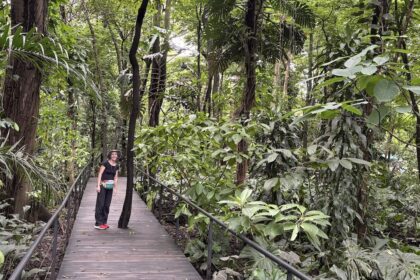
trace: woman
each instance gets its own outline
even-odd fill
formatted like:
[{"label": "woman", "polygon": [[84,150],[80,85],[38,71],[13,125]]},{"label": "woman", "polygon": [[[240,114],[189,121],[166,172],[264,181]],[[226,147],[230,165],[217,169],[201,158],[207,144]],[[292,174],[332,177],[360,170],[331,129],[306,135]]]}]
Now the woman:
[{"label": "woman", "polygon": [[96,221],[94,228],[101,230],[109,229],[109,225],[107,225],[108,216],[113,192],[117,192],[118,172],[119,167],[117,163],[118,157],[118,151],[113,150],[108,153],[107,158],[101,165],[98,175],[97,191],[98,193],[96,203],[95,217]]}]

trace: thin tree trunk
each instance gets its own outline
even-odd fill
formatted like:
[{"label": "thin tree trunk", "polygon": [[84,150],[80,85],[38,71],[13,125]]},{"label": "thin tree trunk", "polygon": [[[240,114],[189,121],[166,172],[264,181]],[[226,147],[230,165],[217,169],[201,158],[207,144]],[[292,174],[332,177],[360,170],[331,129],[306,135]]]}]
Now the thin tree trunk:
[{"label": "thin tree trunk", "polygon": [[[73,83],[70,77],[67,77],[68,104],[67,113],[68,118],[71,120],[71,130],[76,132],[77,128],[76,109],[75,98],[73,90]],[[70,187],[75,181],[75,171],[76,149],[76,143],[73,134],[70,143],[70,159],[66,163],[66,168],[67,176],[69,181],[68,183]],[[60,12],[62,19],[65,24],[68,24],[66,11],[64,5],[60,5]],[[68,129],[67,132],[68,134]]]},{"label": "thin tree trunk", "polygon": [[[67,115],[68,117],[71,121],[71,129],[73,132],[77,131],[77,123],[75,98],[72,86],[73,86],[72,82],[70,78],[67,78],[68,92],[68,106]],[[70,159],[67,163],[67,172],[69,179],[69,185],[71,186],[75,180],[75,166],[74,164],[76,160],[76,142],[74,138],[74,134],[73,136],[72,134],[70,142],[70,148],[71,150],[70,155]]]},{"label": "thin tree trunk", "polygon": [[133,152],[136,122],[139,112],[140,102],[141,98],[144,93],[144,89],[141,89],[140,71],[138,61],[136,55],[139,45],[141,34],[141,30],[144,18],[147,10],[148,0],[143,0],[138,12],[133,41],[129,54],[130,62],[132,66],[133,78],[133,99],[132,108],[130,116],[127,147],[127,185],[125,198],[122,212],[119,219],[118,226],[120,228],[127,228],[131,216],[132,200],[134,181],[134,152]]},{"label": "thin tree trunk", "polygon": [[80,1],[82,3],[86,19],[91,34],[92,40],[92,44],[93,52],[95,63],[95,72],[99,90],[102,98],[101,109],[102,116],[101,117],[101,135],[102,159],[106,158],[108,148],[107,145],[107,112],[106,97],[102,73],[100,65],[99,56],[99,51],[97,45],[97,40],[95,32],[89,16],[89,12],[87,8],[84,0]]},{"label": "thin tree trunk", "polygon": [[209,117],[211,114],[211,110],[212,94],[213,76],[210,71],[211,71],[210,69],[208,76],[207,86],[205,98],[203,103],[203,107],[202,111],[205,112],[209,113]]},{"label": "thin tree trunk", "polygon": [[[7,67],[3,91],[3,104],[5,117],[9,118],[19,126],[19,130],[10,130],[8,142],[12,145],[18,143],[18,147],[24,147],[25,152],[29,154],[33,154],[35,147],[35,140],[40,101],[40,88],[42,80],[42,74],[34,65],[27,61],[22,60],[12,54],[7,65],[11,65],[13,67]],[[24,32],[27,32],[35,27],[39,33],[45,34],[47,26],[46,22],[48,5],[48,0],[30,1],[11,0],[11,21],[13,28],[18,25],[22,26]],[[14,198],[14,212],[23,216],[23,208],[28,202],[27,193],[31,191],[31,186],[20,174],[16,173],[11,180],[6,182],[9,196]],[[15,27],[11,32],[15,32]]]},{"label": "thin tree trunk", "polygon": [[218,117],[219,109],[216,107],[218,107],[218,103],[220,86],[220,74],[217,70],[216,72],[213,80],[213,85],[212,96],[213,94],[212,103],[212,115]]},{"label": "thin tree trunk", "polygon": [[[309,41],[308,62],[308,75],[307,88],[307,92],[305,104],[307,106],[311,105],[312,101],[312,89],[313,81],[312,82],[313,73],[313,32],[311,32],[309,37]],[[308,144],[308,123],[306,120],[303,124],[303,131],[302,139],[303,147],[306,151]]]},{"label": "thin tree trunk", "polygon": [[[246,37],[244,45],[245,59],[246,81],[242,103],[240,108],[238,114],[243,125],[245,125],[245,121],[250,118],[250,112],[255,102],[256,76],[256,61],[257,41],[258,17],[259,13],[257,10],[262,8],[262,1],[254,0],[247,0],[247,8],[245,17]],[[248,169],[248,160],[243,157],[242,162],[237,164],[236,180],[236,184],[240,185],[245,182]],[[248,145],[245,140],[241,140],[238,145],[238,152],[245,154],[248,152]]]},{"label": "thin tree trunk", "polygon": [[[161,73],[161,61],[162,59],[160,51],[160,38],[161,37],[157,36],[154,42],[151,50],[151,54],[153,54],[152,62],[151,75],[151,81],[149,91],[149,100],[148,104],[149,120],[149,126],[153,127],[157,126],[159,121],[160,105],[161,103],[159,93],[159,88]],[[160,20],[161,22],[161,11],[162,7],[160,1],[156,1],[156,7],[157,11],[153,18],[153,25],[156,26],[161,27]]]},{"label": "thin tree trunk", "polygon": [[285,58],[286,60],[284,66],[285,70],[284,75],[283,94],[286,99],[287,99],[287,107],[289,111],[291,110],[292,98],[292,97],[289,93],[288,86],[289,88],[289,83],[291,67],[291,54],[290,52],[287,54],[285,54]]},{"label": "thin tree trunk", "polygon": [[200,3],[199,6],[196,6],[197,26],[197,53],[198,51],[197,58],[197,97],[196,101],[197,111],[200,111],[201,105],[201,92],[202,88],[201,81],[201,53],[202,33],[202,3]]},{"label": "thin tree trunk", "polygon": [[[359,240],[364,240],[368,230],[365,215],[366,217],[366,211],[368,204],[368,188],[369,174],[367,170],[361,174],[361,179],[357,189],[356,198],[358,204],[357,211],[361,219],[356,218],[354,223],[357,235]],[[381,38],[376,36],[377,35],[381,36],[387,29],[387,21],[384,16],[389,12],[388,0],[380,0],[380,5],[376,6],[372,17],[371,40],[371,44],[377,44],[382,46]],[[364,124],[363,131],[366,136],[366,146],[363,153],[363,159],[370,162],[372,159],[371,149],[373,144],[373,131]],[[372,112],[374,110],[371,98],[363,107],[363,115],[367,118]],[[382,52],[382,47],[378,52]]]},{"label": "thin tree trunk", "polygon": [[[420,181],[420,113],[416,98],[414,92],[409,91],[410,103],[413,112],[416,118],[415,140],[416,146],[417,165],[418,171],[418,178]],[[399,48],[406,50],[407,48],[406,42],[404,36],[406,33],[412,17],[414,5],[414,0],[410,0],[409,5],[408,3],[407,10],[405,16],[405,25],[400,24],[399,29],[399,38],[398,42]],[[411,85],[412,79],[411,69],[410,68],[408,56],[406,53],[400,53],[404,64],[405,71],[406,69],[405,76],[407,81],[409,85]],[[400,21],[403,22],[403,20]]]}]

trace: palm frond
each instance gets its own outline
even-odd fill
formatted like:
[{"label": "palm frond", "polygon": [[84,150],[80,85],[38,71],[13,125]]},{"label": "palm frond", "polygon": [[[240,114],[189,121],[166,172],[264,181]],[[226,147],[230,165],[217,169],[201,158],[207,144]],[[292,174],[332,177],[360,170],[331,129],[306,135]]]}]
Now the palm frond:
[{"label": "palm frond", "polygon": [[305,3],[300,1],[294,0],[270,0],[270,4],[271,4],[273,8],[277,9],[283,12],[289,16],[293,19],[295,23],[303,27],[314,28],[315,26],[315,21],[316,17],[314,13],[309,6]]},{"label": "palm frond", "polygon": [[45,65],[54,65],[59,69],[66,71],[68,75],[72,75],[82,82],[93,91],[94,95],[93,97],[99,100],[101,99],[99,91],[95,84],[90,77],[90,72],[84,68],[79,71],[80,66],[77,62],[70,59],[67,50],[58,42],[53,39],[38,33],[33,29],[26,33],[22,32],[22,27],[18,26],[13,34],[11,31],[11,27],[7,25],[0,28],[0,59],[7,59],[12,56],[30,63],[40,71],[45,71],[45,69],[50,69],[50,67],[45,67]]}]

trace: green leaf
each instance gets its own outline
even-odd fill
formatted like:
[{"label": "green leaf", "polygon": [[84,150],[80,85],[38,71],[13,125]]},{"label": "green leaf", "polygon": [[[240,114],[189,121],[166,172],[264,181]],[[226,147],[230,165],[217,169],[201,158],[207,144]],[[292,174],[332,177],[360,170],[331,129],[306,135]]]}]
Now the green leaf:
[{"label": "green leaf", "polygon": [[410,106],[398,106],[400,107],[396,107],[395,110],[396,112],[401,113],[410,113],[412,111],[412,107]]},{"label": "green leaf", "polygon": [[296,239],[299,232],[299,226],[297,225],[295,225],[291,236],[290,240],[293,241]]},{"label": "green leaf", "polygon": [[375,85],[374,90],[374,95],[380,103],[381,102],[386,102],[391,101],[398,95],[399,91],[399,89],[395,82],[389,80],[383,79],[382,79]]},{"label": "green leaf", "polygon": [[345,80],[345,77],[333,77],[333,78],[326,80],[323,82],[317,85],[316,88],[320,88],[325,87],[331,85],[335,83],[341,82]]},{"label": "green leaf", "polygon": [[270,239],[271,240],[280,235],[283,233],[283,227],[281,224],[273,223],[268,224],[270,225],[265,226],[264,231],[264,233],[267,237],[268,235]]},{"label": "green leaf", "polygon": [[352,169],[352,165],[351,162],[345,159],[341,159],[339,162],[341,166],[342,166],[347,169],[351,170]]},{"label": "green leaf", "polygon": [[361,116],[362,115],[362,111],[355,107],[351,105],[347,104],[342,104],[342,108],[347,111],[353,113],[353,114]]},{"label": "green leaf", "polygon": [[373,60],[376,64],[380,66],[381,65],[382,65],[389,61],[389,57],[387,56],[378,56],[373,59]]},{"label": "green leaf", "polygon": [[374,89],[377,83],[383,79],[381,76],[376,75],[368,77],[365,81],[363,78],[358,80],[361,80],[361,82],[365,87],[359,89],[366,89],[366,92],[371,96],[375,95],[374,94]]},{"label": "green leaf", "polygon": [[242,140],[242,136],[239,134],[234,134],[232,137],[233,140],[236,145]]},{"label": "green leaf", "polygon": [[267,162],[270,163],[274,161],[275,161],[278,156],[278,153],[275,153],[275,152],[271,154],[267,157]]},{"label": "green leaf", "polygon": [[273,187],[277,185],[279,181],[279,178],[272,178],[270,179],[265,181],[264,186],[265,187],[263,187],[265,191],[270,191]]},{"label": "green leaf", "polygon": [[329,166],[330,170],[334,172],[337,169],[339,165],[339,161],[338,159],[335,159],[327,161],[328,165]]},{"label": "green leaf", "polygon": [[390,108],[386,106],[381,106],[377,109],[372,111],[372,113],[368,116],[367,120],[368,124],[373,125],[379,125],[384,118],[389,114],[390,110]]},{"label": "green leaf", "polygon": [[420,86],[404,86],[403,88],[408,90],[418,95],[420,95]]},{"label": "green leaf", "polygon": [[252,194],[252,190],[248,188],[243,191],[242,192],[240,196],[240,200],[242,205],[244,205],[248,199]]},{"label": "green leaf", "polygon": [[361,62],[362,58],[360,55],[356,55],[350,58],[344,63],[345,67],[350,68],[351,68],[355,66],[359,63]]},{"label": "green leaf", "polygon": [[364,67],[361,69],[361,73],[365,75],[372,75],[376,73],[377,69],[377,67],[372,65],[366,67]]},{"label": "green leaf", "polygon": [[1,268],[3,264],[5,259],[4,255],[2,251],[0,251],[0,268]]},{"label": "green leaf", "polygon": [[317,145],[312,145],[308,147],[307,150],[308,154],[311,155],[315,154],[317,147]]},{"label": "green leaf", "polygon": [[371,163],[362,159],[356,158],[348,158],[346,159],[352,162],[357,164],[361,164],[369,166],[371,165]]}]

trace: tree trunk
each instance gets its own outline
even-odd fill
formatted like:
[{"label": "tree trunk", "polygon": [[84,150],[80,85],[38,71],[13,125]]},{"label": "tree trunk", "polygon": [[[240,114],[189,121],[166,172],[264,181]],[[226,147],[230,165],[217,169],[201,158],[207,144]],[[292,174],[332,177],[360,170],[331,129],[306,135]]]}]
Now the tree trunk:
[{"label": "tree trunk", "polygon": [[[312,93],[313,81],[312,82],[313,73],[313,32],[311,32],[309,37],[309,41],[308,62],[308,75],[307,88],[307,92],[305,104],[307,106],[311,105],[312,101]],[[306,151],[308,144],[308,122],[304,121],[303,125],[302,138],[303,147]]]},{"label": "tree trunk", "polygon": [[212,115],[218,117],[219,113],[219,109],[216,107],[220,106],[218,105],[219,101],[218,102],[219,97],[220,85],[220,74],[217,70],[214,75],[213,81],[213,85],[212,94],[213,95],[212,102]]},{"label": "tree trunk", "polygon": [[211,108],[212,96],[212,91],[213,79],[213,75],[211,74],[211,70],[209,69],[206,93],[203,106],[203,112],[207,112],[209,115],[210,117],[211,113],[212,107]]},{"label": "tree trunk", "polygon": [[138,12],[136,21],[134,37],[133,40],[129,55],[130,62],[132,66],[133,80],[133,97],[132,108],[130,116],[127,147],[126,155],[127,153],[127,185],[125,198],[122,212],[119,219],[118,226],[120,228],[127,228],[131,216],[132,200],[134,181],[134,152],[133,152],[136,122],[139,112],[140,102],[141,98],[144,93],[144,88],[141,89],[140,72],[138,61],[136,55],[139,45],[141,34],[141,30],[144,18],[147,10],[148,0],[143,0]]},{"label": "tree trunk", "polygon": [[292,107],[293,98],[288,89],[289,85],[290,76],[291,66],[291,54],[289,51],[285,56],[286,61],[284,63],[284,68],[285,70],[284,75],[283,94],[283,95],[287,101],[287,107],[288,111],[291,111]]},{"label": "tree trunk", "polygon": [[[250,112],[255,102],[256,76],[256,62],[257,40],[258,18],[259,13],[256,9],[261,9],[262,1],[254,0],[247,0],[247,8],[245,17],[246,37],[244,45],[245,57],[246,82],[244,92],[244,94],[241,106],[237,114],[240,118],[243,125],[245,125],[245,121],[250,118]],[[245,182],[248,169],[248,160],[243,157],[242,162],[237,164],[236,180],[236,184],[240,185]],[[238,152],[245,154],[248,152],[248,145],[245,140],[241,140],[238,145]]]},{"label": "tree trunk", "polygon": [[[76,107],[74,93],[72,88],[73,84],[70,78],[67,78],[68,90],[68,106],[67,115],[68,117],[71,121],[71,131],[75,132],[77,130]],[[75,172],[76,150],[76,142],[74,137],[76,136],[72,135],[70,141],[70,159],[67,163],[67,172],[69,180],[69,184],[70,186],[74,183],[75,179]]]},{"label": "tree trunk", "polygon": [[[367,233],[366,212],[368,201],[368,189],[369,174],[367,170],[361,174],[361,179],[357,189],[356,198],[358,204],[357,211],[362,220],[356,218],[354,223],[357,235],[359,240],[363,240]],[[380,5],[376,5],[372,18],[371,31],[371,43],[374,44],[382,45],[381,38],[375,35],[381,36],[387,29],[387,21],[384,16],[389,12],[389,7],[388,0],[380,0]],[[370,162],[372,159],[371,149],[373,145],[373,131],[365,123],[363,126],[363,132],[366,136],[366,146],[363,153],[363,159]],[[363,115],[367,118],[372,113],[373,109],[372,99],[370,98],[367,103],[363,107]],[[378,51],[382,53],[382,48]]]},{"label": "tree trunk", "polygon": [[97,45],[97,41],[95,32],[90,20],[89,13],[84,0],[81,1],[83,7],[86,19],[90,32],[92,39],[92,44],[93,52],[95,63],[95,73],[98,86],[102,98],[101,109],[102,114],[100,119],[101,121],[101,138],[102,156],[102,160],[106,158],[108,149],[107,144],[107,112],[106,97],[102,73],[100,65],[99,56],[99,51]]},{"label": "tree trunk", "polygon": [[[152,62],[151,75],[151,81],[149,91],[148,107],[149,117],[149,126],[154,127],[158,125],[159,121],[159,116],[161,103],[161,99],[159,89],[159,82],[161,75],[161,61],[162,59],[160,51],[160,38],[161,37],[157,36],[154,42],[151,50],[151,54],[153,54]],[[153,25],[156,26],[161,27],[160,21],[161,19],[161,11],[162,7],[160,1],[156,1],[156,7],[157,11],[153,18]]]},{"label": "tree trunk", "polygon": [[[413,112],[416,118],[415,140],[416,146],[417,163],[418,173],[418,178],[420,181],[420,113],[416,98],[414,92],[409,91],[410,103]],[[405,35],[409,26],[411,22],[414,6],[414,0],[410,0],[407,6],[407,10],[405,16],[405,25],[399,24],[398,28],[399,34],[398,47],[405,50],[407,49],[407,47],[404,35]],[[405,75],[407,81],[410,86],[412,81],[412,76],[408,56],[406,53],[401,53],[401,57],[403,61],[405,70],[406,70]],[[403,23],[403,17],[400,22]]]},{"label": "tree trunk", "polygon": [[196,110],[200,112],[201,104],[201,92],[202,88],[201,83],[201,53],[202,33],[202,3],[200,3],[199,6],[196,6],[197,26],[197,50],[198,54],[197,55],[197,89]]},{"label": "tree trunk", "polygon": [[[9,136],[8,143],[12,145],[19,142],[18,147],[24,147],[25,153],[32,154],[35,148],[35,140],[40,101],[40,89],[42,78],[42,73],[32,64],[28,61],[22,60],[12,54],[8,63],[12,67],[7,66],[3,92],[3,104],[5,117],[9,118],[19,126],[19,131],[11,130]],[[22,26],[24,32],[27,32],[35,27],[39,33],[45,34],[47,26],[46,22],[48,5],[48,0],[33,0],[27,1],[11,0],[11,21],[13,28],[18,25]],[[23,215],[23,207],[27,204],[28,200],[27,193],[31,191],[31,186],[22,176],[17,174],[9,181],[7,181],[7,189],[10,197],[14,197],[14,212]],[[15,27],[11,32],[15,32]]]}]

